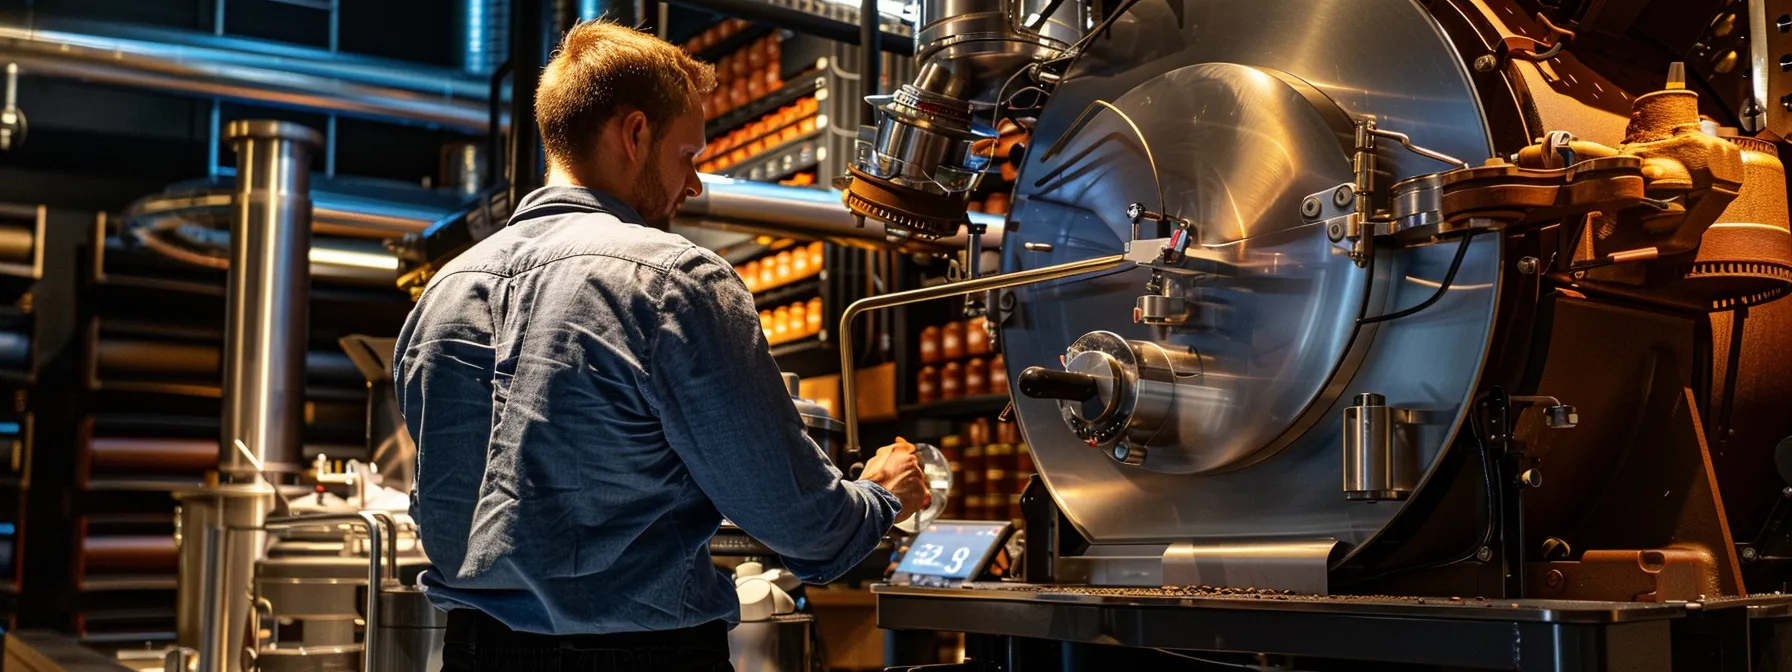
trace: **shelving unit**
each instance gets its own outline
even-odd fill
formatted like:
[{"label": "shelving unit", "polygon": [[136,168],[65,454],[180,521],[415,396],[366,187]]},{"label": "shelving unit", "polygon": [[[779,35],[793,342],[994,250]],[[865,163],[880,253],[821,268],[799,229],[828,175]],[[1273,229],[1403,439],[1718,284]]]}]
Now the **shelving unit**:
[{"label": "shelving unit", "polygon": [[899,414],[904,418],[951,419],[958,419],[984,417],[993,417],[1003,411],[1010,404],[1010,395],[1003,393],[980,394],[924,403],[899,405]]},{"label": "shelving unit", "polygon": [[[201,485],[206,470],[216,468],[220,426],[225,273],[174,262],[135,247],[111,219],[88,213],[86,221],[50,229],[83,233],[50,268],[66,270],[52,279],[67,293],[55,302],[67,311],[58,317],[67,333],[57,348],[55,376],[66,382],[36,432],[46,449],[37,452],[32,470],[37,479],[31,528],[43,530],[26,548],[26,599],[45,600],[32,626],[69,630],[85,642],[171,640],[175,632],[174,492]],[[305,456],[320,452],[349,459],[366,453],[367,384],[334,339],[347,333],[396,333],[411,303],[396,287],[352,286],[316,278],[312,287],[303,434]],[[50,305],[40,289],[37,305]]]},{"label": "shelving unit", "polygon": [[756,181],[777,182],[800,172],[820,167],[829,156],[825,144],[826,129],[818,129],[767,150],[760,156],[732,167],[721,173],[726,176]]},{"label": "shelving unit", "polygon": [[745,125],[800,99],[827,89],[828,77],[814,74],[812,70],[804,69],[811,74],[801,75],[785,81],[782,87],[758,99],[707,122],[705,128],[706,136],[712,139]]}]

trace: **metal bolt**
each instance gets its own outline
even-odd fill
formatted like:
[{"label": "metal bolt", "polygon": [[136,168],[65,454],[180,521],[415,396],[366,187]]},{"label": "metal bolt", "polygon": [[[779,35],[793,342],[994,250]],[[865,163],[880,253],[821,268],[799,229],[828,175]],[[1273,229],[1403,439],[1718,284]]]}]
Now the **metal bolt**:
[{"label": "metal bolt", "polygon": [[1545,582],[1548,587],[1552,589],[1560,588],[1564,582],[1565,577],[1560,570],[1552,569],[1545,574]]},{"label": "metal bolt", "polygon": [[1492,558],[1492,552],[1490,548],[1486,546],[1481,546],[1476,553],[1476,559],[1481,562],[1489,562]]},{"label": "metal bolt", "polygon": [[1333,242],[1338,242],[1342,240],[1344,236],[1344,229],[1341,224],[1334,222],[1328,226],[1327,231],[1328,238]]},{"label": "metal bolt", "polygon": [[1531,256],[1526,256],[1517,261],[1517,270],[1522,274],[1531,275],[1537,272],[1539,260]]},{"label": "metal bolt", "polygon": [[1752,547],[1746,547],[1741,550],[1741,559],[1746,562],[1751,562],[1757,559],[1758,555],[1758,551]]},{"label": "metal bolt", "polygon": [[1497,60],[1492,54],[1479,56],[1473,63],[1473,67],[1480,72],[1492,72],[1497,66]]},{"label": "metal bolt", "polygon": [[1128,447],[1123,444],[1116,444],[1112,450],[1113,458],[1120,461],[1125,461],[1129,453]]},{"label": "metal bolt", "polygon": [[1338,207],[1348,207],[1353,201],[1355,196],[1354,189],[1349,185],[1342,185],[1335,190],[1333,196],[1333,203]]},{"label": "metal bolt", "polygon": [[1785,497],[1792,498],[1792,485],[1782,489],[1782,496]]},{"label": "metal bolt", "polygon": [[1127,217],[1132,220],[1139,220],[1145,211],[1141,203],[1132,203],[1127,207],[1126,212]]},{"label": "metal bolt", "polygon": [[1519,478],[1522,484],[1534,488],[1542,486],[1542,476],[1539,470],[1535,469],[1528,469],[1521,473]]},{"label": "metal bolt", "polygon": [[1302,216],[1309,218],[1317,217],[1322,212],[1322,205],[1318,198],[1310,196],[1303,200],[1301,207]]},{"label": "metal bolt", "polygon": [[1572,277],[1577,280],[1581,279],[1585,277],[1585,271],[1573,271]]}]

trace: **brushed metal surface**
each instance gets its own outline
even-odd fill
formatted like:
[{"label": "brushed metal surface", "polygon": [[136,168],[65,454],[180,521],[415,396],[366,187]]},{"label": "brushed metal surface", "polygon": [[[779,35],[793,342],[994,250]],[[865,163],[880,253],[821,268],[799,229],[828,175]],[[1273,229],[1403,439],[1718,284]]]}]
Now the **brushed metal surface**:
[{"label": "brushed metal surface", "polygon": [[[1238,3],[1203,0],[1151,1],[1137,4],[1099,39],[1056,93],[1039,122],[1034,141],[1051,144],[1094,99],[1111,101],[1135,119],[1157,156],[1168,212],[1205,226],[1202,243],[1231,249],[1247,267],[1238,277],[1205,280],[1202,292],[1231,304],[1233,327],[1207,334],[1171,336],[1232,371],[1242,399],[1224,416],[1217,411],[1177,419],[1200,440],[1182,442],[1184,451],[1226,451],[1226,467],[1202,474],[1164,473],[1117,463],[1072,436],[1053,401],[1016,397],[1016,411],[1043,478],[1075,527],[1096,543],[1262,538],[1335,538],[1347,545],[1359,544],[1383,527],[1401,504],[1347,502],[1341,494],[1340,417],[1349,396],[1365,391],[1385,395],[1390,406],[1428,410],[1429,423],[1415,427],[1418,463],[1427,475],[1458,425],[1488,347],[1500,253],[1491,235],[1474,240],[1451,290],[1437,304],[1414,316],[1365,329],[1347,351],[1364,284],[1361,271],[1335,263],[1322,233],[1299,226],[1299,196],[1349,180],[1342,145],[1323,150],[1321,115],[1293,104],[1272,72],[1285,73],[1316,88],[1349,115],[1374,114],[1382,128],[1409,134],[1417,144],[1476,163],[1491,154],[1487,130],[1459,59],[1421,8],[1406,0],[1316,4],[1287,0]],[[1103,112],[1047,166],[1033,152],[1022,169],[1013,210],[1002,268],[1009,272],[1113,253],[1132,235],[1125,206],[1159,199],[1140,144],[1112,113]],[[1028,366],[1058,367],[1064,348],[1088,331],[1109,330],[1129,339],[1152,340],[1151,329],[1131,323],[1130,309],[1148,278],[1141,269],[1015,289],[1020,308],[1002,325],[1011,382]],[[1416,304],[1434,292],[1455,250],[1446,246],[1380,253],[1368,311],[1375,314]],[[1380,163],[1391,182],[1437,169],[1430,159],[1388,150]]]},{"label": "brushed metal surface", "polygon": [[923,89],[978,103],[992,102],[1004,82],[1020,68],[1039,59],[1053,57],[1084,34],[1090,9],[1083,2],[1064,2],[1040,22],[1037,30],[1029,29],[1024,22],[1034,20],[1051,4],[1051,0],[923,0],[919,5],[920,27],[918,33],[920,69],[915,84]]},{"label": "brushed metal surface", "polygon": [[[237,154],[237,180],[231,220],[230,269],[226,297],[226,327],[219,471],[228,474],[254,474],[262,464],[296,465],[300,460],[300,431],[303,426],[304,378],[308,331],[310,221],[309,170],[311,149],[322,143],[319,133],[288,121],[240,120],[230,123],[226,134]],[[241,442],[256,460],[242,454],[235,443]]]},{"label": "brushed metal surface", "polygon": [[[1322,99],[1317,108],[1299,88],[1264,70],[1235,64],[1211,63],[1180,68],[1151,79],[1113,101],[1149,141],[1159,166],[1166,199],[1175,215],[1196,222],[1202,252],[1234,270],[1233,275],[1198,282],[1186,297],[1201,310],[1223,310],[1230,315],[1218,328],[1197,335],[1175,334],[1164,345],[1170,351],[1197,353],[1204,364],[1179,374],[1166,394],[1178,410],[1134,443],[1150,446],[1141,466],[1161,472],[1201,473],[1234,467],[1273,447],[1321,394],[1350,341],[1365,285],[1361,270],[1345,255],[1336,254],[1322,227],[1298,217],[1301,199],[1353,179],[1342,133],[1346,130],[1343,114]],[[1060,210],[1059,204],[1093,204],[1095,216],[1120,220],[1112,204],[1118,175],[1100,176],[1112,166],[1136,164],[1142,147],[1117,114],[1097,115],[1036,178],[1022,180],[1023,188],[1034,188],[1039,210]],[[1130,319],[1128,300],[1121,307],[1087,314],[1104,323]],[[1131,292],[1144,294],[1142,281]],[[1138,181],[1154,185],[1148,174]]]}]

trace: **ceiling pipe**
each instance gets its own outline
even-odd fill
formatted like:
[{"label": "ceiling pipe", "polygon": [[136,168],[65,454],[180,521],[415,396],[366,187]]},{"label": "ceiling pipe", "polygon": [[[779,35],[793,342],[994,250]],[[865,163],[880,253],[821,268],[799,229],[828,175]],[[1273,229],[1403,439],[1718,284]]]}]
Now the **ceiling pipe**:
[{"label": "ceiling pipe", "polygon": [[333,63],[236,50],[0,26],[0,60],[15,62],[30,76],[62,77],[107,84],[392,121],[422,123],[484,134],[488,129],[487,82],[413,72],[408,86],[396,86],[392,81],[406,77],[395,69],[351,62]]}]

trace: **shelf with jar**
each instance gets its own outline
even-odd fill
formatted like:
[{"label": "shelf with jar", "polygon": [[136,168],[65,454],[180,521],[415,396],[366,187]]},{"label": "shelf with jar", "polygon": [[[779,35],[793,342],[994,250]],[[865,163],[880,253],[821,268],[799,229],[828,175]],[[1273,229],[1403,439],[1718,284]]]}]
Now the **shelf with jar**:
[{"label": "shelf with jar", "polygon": [[775,346],[805,339],[816,338],[822,333],[825,316],[824,305],[821,297],[817,296],[806,300],[798,300],[773,308],[761,310],[759,316],[761,325],[769,344]]},{"label": "shelf with jar", "polygon": [[993,346],[984,316],[923,327],[920,331],[915,357],[920,365],[916,372],[914,391],[915,412],[935,416],[932,406],[938,404],[949,414],[953,406],[962,406],[968,400],[994,396],[1006,397],[1009,388],[1004,358]]},{"label": "shelf with jar", "polygon": [[772,242],[769,250],[762,255],[735,266],[735,270],[742,278],[748,289],[758,297],[790,285],[796,284],[821,275],[826,261],[826,244],[818,241],[799,245],[787,239]]},{"label": "shelf with jar", "polygon": [[959,520],[1017,520],[1021,518],[1020,496],[1035,471],[1031,455],[1016,425],[998,421],[986,416],[962,423],[955,427],[955,433],[940,437],[935,442],[951,465],[953,486],[944,518]]},{"label": "shelf with jar", "polygon": [[827,126],[827,116],[820,111],[820,101],[812,94],[798,96],[725,133],[713,134],[704,151],[705,160],[698,165],[701,172],[724,173],[779,149],[813,137]]},{"label": "shelf with jar", "polygon": [[[785,74],[792,74],[783,56],[783,36],[781,32],[736,19],[728,19],[714,25],[684,43],[685,50],[714,66],[717,86],[703,103],[706,122],[733,120],[728,127],[717,129],[713,123],[705,128],[713,134],[766,112],[764,98],[777,94],[785,87]],[[786,100],[771,107],[789,102],[789,97],[801,94],[786,94]],[[813,66],[804,64],[795,66],[799,71]]]},{"label": "shelf with jar", "polygon": [[824,242],[761,237],[725,254],[753,296],[768,345],[783,370],[806,377],[838,375],[839,368],[835,334],[843,308],[864,295],[869,283],[865,251]]}]

